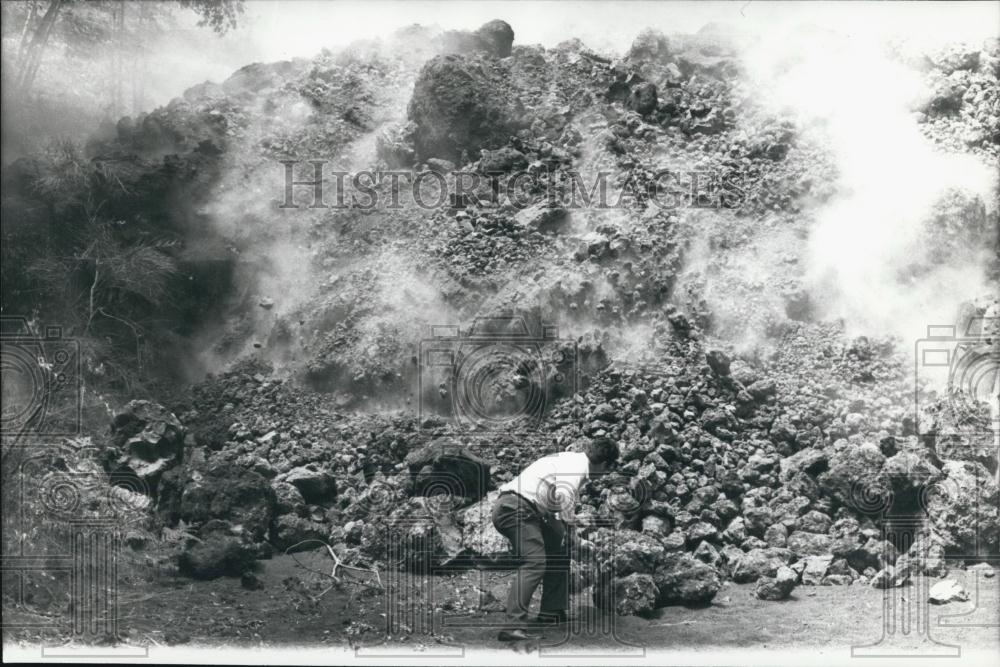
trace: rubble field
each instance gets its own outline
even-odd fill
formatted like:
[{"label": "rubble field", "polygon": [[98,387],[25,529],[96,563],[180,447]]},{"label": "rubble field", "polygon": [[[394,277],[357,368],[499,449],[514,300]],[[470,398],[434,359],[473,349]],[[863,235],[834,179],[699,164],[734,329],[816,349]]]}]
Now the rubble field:
[{"label": "rubble field", "polygon": [[[36,456],[38,479],[87,471],[114,488],[83,507],[97,514],[112,503],[122,535],[118,637],[94,640],[164,645],[492,645],[513,563],[488,514],[497,488],[538,457],[611,438],[622,450],[618,469],[585,485],[576,533],[593,548],[570,552],[574,615],[613,619],[614,633],[574,636],[581,645],[819,647],[827,651],[878,640],[883,599],[933,605],[934,638],[988,649],[996,640],[1000,500],[997,451],[984,423],[990,407],[937,390],[916,406],[912,346],[893,335],[855,336],[842,318],[826,317],[808,278],[808,239],[820,209],[841,195],[837,157],[816,133],[762,100],[746,72],[744,39],[713,29],[686,36],[644,31],[625,54],[596,53],[576,39],[548,48],[518,43],[516,28],[495,20],[474,31],[438,33],[418,26],[313,59],[247,66],[222,83],[197,85],[160,110],[118,122],[115,134],[90,145],[95,163],[120,175],[123,194],[109,204],[124,215],[169,185],[186,193],[182,214],[204,238],[228,247],[234,286],[212,308],[214,317],[187,338],[193,360],[212,373],[156,396],[121,397],[109,426]],[[1000,155],[1000,46],[994,42],[927,54],[912,63],[931,92],[912,118],[929,144],[995,165]],[[348,184],[342,195],[379,197],[379,206],[309,207],[310,187],[295,186],[292,206],[284,206],[284,161],[306,180],[312,159],[343,169],[491,176],[504,197],[493,197],[488,185],[440,206],[421,206],[406,193],[390,207],[391,185]],[[915,257],[906,281],[986,247],[989,281],[1000,277],[997,202],[955,191],[926,220],[927,253]],[[717,179],[702,203],[658,206],[649,187],[668,172],[683,203],[695,172]],[[41,578],[9,613],[59,615],[66,605],[51,583]],[[603,173],[617,206],[567,206],[574,173],[590,185]],[[963,324],[997,313],[996,295],[954,295]],[[450,364],[428,366],[431,350],[447,349]],[[944,622],[967,611],[983,624]],[[45,631],[17,631],[12,639],[35,640]],[[998,332],[981,332],[995,356]],[[549,630],[542,641],[560,644],[559,630]]]}]

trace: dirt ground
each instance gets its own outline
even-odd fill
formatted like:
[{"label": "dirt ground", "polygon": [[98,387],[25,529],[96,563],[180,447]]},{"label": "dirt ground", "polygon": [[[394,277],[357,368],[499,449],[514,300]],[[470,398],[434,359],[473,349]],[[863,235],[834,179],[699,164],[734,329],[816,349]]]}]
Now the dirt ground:
[{"label": "dirt ground", "polygon": [[[604,616],[582,595],[574,597],[574,619],[569,625],[543,630],[541,641],[511,645],[497,641],[496,632],[503,620],[501,599],[513,574],[509,571],[467,571],[421,579],[379,577],[386,589],[364,583],[370,576],[330,588],[331,559],[321,550],[264,560],[256,578],[263,587],[250,591],[239,579],[223,578],[203,583],[169,575],[150,582],[123,582],[118,593],[119,636],[132,646],[209,648],[352,647],[359,656],[425,655],[446,657],[465,650],[507,650],[544,655],[641,657],[647,652],[676,651],[808,649],[831,656],[872,655],[916,654],[959,655],[970,651],[1000,654],[1000,578],[955,569],[948,575],[964,585],[972,599],[934,607],[922,602],[934,580],[916,579],[912,585],[886,592],[865,586],[799,586],[786,602],[764,602],[753,597],[753,584],[726,584],[709,607],[665,607],[650,618]],[[66,645],[66,632],[8,634],[7,639],[22,644]]]}]

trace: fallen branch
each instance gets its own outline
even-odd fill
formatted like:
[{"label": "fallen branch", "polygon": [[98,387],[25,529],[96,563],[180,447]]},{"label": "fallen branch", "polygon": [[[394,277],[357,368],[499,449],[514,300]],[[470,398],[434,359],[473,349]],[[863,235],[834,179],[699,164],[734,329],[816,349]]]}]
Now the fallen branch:
[{"label": "fallen branch", "polygon": [[[293,549],[307,543],[318,543],[323,545],[334,561],[334,565],[330,574],[323,573],[306,567],[306,569],[328,576],[337,583],[343,582],[337,575],[338,568],[374,574],[377,584],[380,589],[384,589],[379,573],[375,568],[368,569],[356,566],[349,565],[343,562],[335,552],[331,545],[321,540],[315,539],[308,539],[297,543],[288,547],[284,552],[292,557],[297,563],[304,568],[292,552]],[[321,594],[317,598],[322,596],[329,588]]]}]

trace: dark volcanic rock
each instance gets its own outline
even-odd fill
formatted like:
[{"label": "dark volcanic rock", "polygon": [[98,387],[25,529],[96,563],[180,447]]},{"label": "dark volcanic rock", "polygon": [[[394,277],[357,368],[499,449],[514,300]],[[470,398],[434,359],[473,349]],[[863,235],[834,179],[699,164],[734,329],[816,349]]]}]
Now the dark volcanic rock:
[{"label": "dark volcanic rock", "polygon": [[186,430],[175,416],[161,405],[145,400],[134,400],[113,418],[111,428],[112,442],[122,452],[116,463],[119,472],[128,471],[144,482],[149,493],[153,493],[163,473],[176,465],[182,460]]},{"label": "dark volcanic rock", "polygon": [[202,540],[193,543],[178,555],[178,568],[181,573],[192,578],[206,580],[224,576],[241,576],[253,567],[255,556],[251,548],[236,537],[215,533]]},{"label": "dark volcanic rock", "polygon": [[674,603],[695,604],[704,604],[711,601],[722,586],[717,571],[712,567],[696,559],[689,554],[681,552],[667,554],[663,562],[652,575],[659,591],[658,604],[662,605]]},{"label": "dark volcanic rock", "polygon": [[644,616],[653,611],[657,605],[658,591],[653,575],[634,573],[624,577],[615,577],[609,582],[605,581],[594,587],[593,597],[594,603],[598,608],[608,610],[617,615],[624,616],[631,615]]},{"label": "dark volcanic rock", "polygon": [[476,30],[474,34],[478,41],[487,52],[497,57],[505,57],[510,56],[515,34],[511,26],[504,21],[496,19],[486,23]]},{"label": "dark volcanic rock", "polygon": [[656,109],[658,101],[657,89],[654,84],[647,82],[643,82],[632,88],[629,99],[629,106],[638,113],[644,115],[651,113]]},{"label": "dark volcanic rock", "polygon": [[792,569],[785,566],[781,566],[774,577],[764,577],[759,579],[754,591],[757,598],[762,600],[775,601],[783,600],[788,598],[798,581],[798,577]]},{"label": "dark volcanic rock", "polygon": [[167,472],[161,481],[156,508],[170,525],[182,520],[190,524],[199,524],[214,519],[226,520],[235,526],[241,526],[252,541],[260,541],[266,538],[276,506],[276,495],[268,481],[263,476],[232,464],[223,463],[204,468],[175,468]]},{"label": "dark volcanic rock", "polygon": [[331,500],[335,497],[337,488],[335,478],[327,472],[308,467],[300,467],[289,471],[280,480],[290,483],[296,487],[306,502],[311,503],[320,503]]},{"label": "dark volcanic rock", "polygon": [[423,496],[445,494],[475,500],[483,496],[490,485],[490,464],[468,451],[461,443],[451,439],[443,438],[432,442],[421,449],[411,452],[406,456],[405,463],[412,476],[413,494]]},{"label": "dark volcanic rock", "polygon": [[482,149],[496,148],[505,144],[516,129],[517,123],[514,103],[506,93],[501,74],[495,72],[491,64],[469,56],[445,55],[433,58],[424,65],[417,79],[408,109],[408,117],[416,126],[414,141],[418,158],[424,160],[431,157],[445,158],[454,161],[461,160],[463,152],[475,156]]}]

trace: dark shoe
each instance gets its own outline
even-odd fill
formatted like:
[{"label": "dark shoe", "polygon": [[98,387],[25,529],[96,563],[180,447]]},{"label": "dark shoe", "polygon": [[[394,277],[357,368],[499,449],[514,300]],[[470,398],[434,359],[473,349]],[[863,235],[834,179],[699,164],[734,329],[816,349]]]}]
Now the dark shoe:
[{"label": "dark shoe", "polygon": [[516,629],[512,630],[501,630],[498,635],[498,641],[504,641],[535,640],[542,638],[538,635],[532,634],[522,629]]},{"label": "dark shoe", "polygon": [[561,611],[539,613],[535,620],[536,623],[542,625],[558,625],[568,622],[567,614],[565,610],[559,610]]}]

